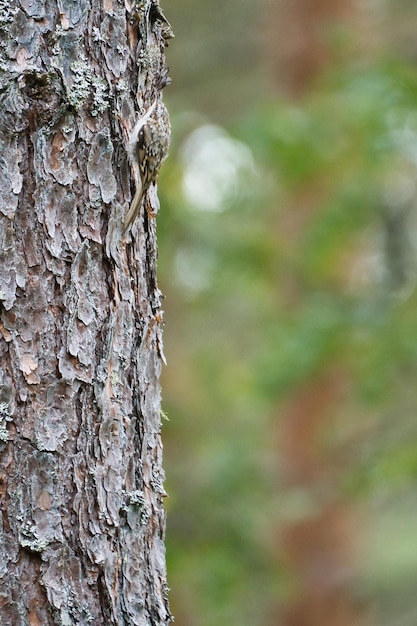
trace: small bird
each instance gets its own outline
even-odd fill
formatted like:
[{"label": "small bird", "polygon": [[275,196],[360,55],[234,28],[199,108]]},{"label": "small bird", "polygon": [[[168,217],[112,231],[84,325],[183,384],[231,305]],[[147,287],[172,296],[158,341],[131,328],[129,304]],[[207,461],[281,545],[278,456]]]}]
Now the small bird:
[{"label": "small bird", "polygon": [[132,164],[134,168],[136,181],[136,191],[130,207],[124,221],[124,233],[129,229],[139,214],[143,199],[151,184],[155,185],[162,162],[166,159],[170,145],[171,129],[168,111],[162,101],[157,99],[138,121],[133,129],[129,143],[129,152]]}]

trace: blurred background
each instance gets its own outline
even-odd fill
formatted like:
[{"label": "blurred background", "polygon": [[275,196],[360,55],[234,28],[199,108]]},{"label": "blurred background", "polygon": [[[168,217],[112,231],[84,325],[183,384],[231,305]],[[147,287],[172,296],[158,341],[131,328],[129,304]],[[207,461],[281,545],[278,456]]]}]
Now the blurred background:
[{"label": "blurred background", "polygon": [[173,148],[160,176],[161,213],[158,217],[159,281],[165,296],[165,348],[168,364],[163,373],[164,443],[168,493],[167,553],[171,608],[179,626],[415,626],[417,622],[417,390],[417,295],[415,287],[417,264],[417,5],[409,0],[204,0],[166,1],[163,7],[176,35],[167,52],[173,82],[164,93],[173,121]]}]

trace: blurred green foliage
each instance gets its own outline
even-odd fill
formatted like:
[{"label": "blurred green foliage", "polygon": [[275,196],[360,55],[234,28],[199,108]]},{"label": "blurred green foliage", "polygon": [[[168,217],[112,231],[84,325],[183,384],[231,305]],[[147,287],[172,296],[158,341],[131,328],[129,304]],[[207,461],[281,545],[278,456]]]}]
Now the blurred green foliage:
[{"label": "blurred green foliage", "polygon": [[[332,427],[324,435],[329,438],[329,454],[345,459],[331,481],[339,499],[368,502],[371,534],[376,536],[365,551],[368,558],[361,575],[362,601],[378,603],[376,624],[413,623],[416,607],[408,580],[417,574],[417,542],[395,536],[395,519],[409,529],[417,511],[410,501],[417,476],[417,437],[415,375],[417,368],[417,295],[415,289],[416,263],[417,69],[413,63],[385,58],[362,66],[350,66],[326,73],[319,84],[296,102],[264,101],[223,129],[205,124],[205,118],[171,106],[174,134],[173,151],[160,176],[161,213],[158,217],[159,280],[166,299],[165,343],[168,365],[163,375],[164,409],[171,420],[164,425],[165,461],[169,494],[167,552],[172,610],[181,626],[216,626],[220,624],[269,625],[277,599],[287,597],[289,582],[278,538],[280,523],[291,511],[293,497],[280,464],[283,418],[287,406],[305,383],[334,368],[341,372],[345,391],[342,404],[335,406]],[[192,170],[197,191],[192,197],[184,184]],[[219,200],[211,208],[204,198],[212,187]],[[224,187],[216,162],[229,174],[230,185]],[[196,164],[209,174],[200,180],[192,168]],[[384,505],[391,511],[386,524],[377,522],[385,515]],[[391,569],[389,578],[381,575],[381,563]],[[395,590],[402,591],[402,601],[395,603]]]}]

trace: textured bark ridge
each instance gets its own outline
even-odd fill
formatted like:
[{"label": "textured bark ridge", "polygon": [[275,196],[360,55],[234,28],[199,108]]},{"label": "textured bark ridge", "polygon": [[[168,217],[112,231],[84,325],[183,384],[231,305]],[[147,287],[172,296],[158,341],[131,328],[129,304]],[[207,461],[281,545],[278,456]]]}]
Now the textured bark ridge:
[{"label": "textured bark ridge", "polygon": [[127,239],[122,236],[122,223],[135,189],[126,149],[129,130],[139,115],[153,102],[166,82],[164,48],[171,32],[156,0],[0,0],[0,549],[0,623],[4,626],[88,625],[163,625],[170,622],[165,573],[163,487],[159,377],[162,355],[160,296],[156,281],[156,244],[154,211],[143,210]]}]

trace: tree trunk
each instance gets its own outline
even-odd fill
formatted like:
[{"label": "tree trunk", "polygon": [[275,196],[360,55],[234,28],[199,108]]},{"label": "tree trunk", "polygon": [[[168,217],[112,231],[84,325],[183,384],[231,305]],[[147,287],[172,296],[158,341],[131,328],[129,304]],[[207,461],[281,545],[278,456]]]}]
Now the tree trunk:
[{"label": "tree trunk", "polygon": [[156,281],[155,197],[148,199],[129,236],[123,235],[122,222],[136,188],[126,148],[129,130],[158,95],[167,78],[163,49],[171,32],[156,0],[0,0],[0,191],[0,359],[0,503],[0,622],[3,626],[64,624],[129,625],[160,625],[170,623],[165,572],[163,488],[159,377],[162,355],[160,296]]}]

